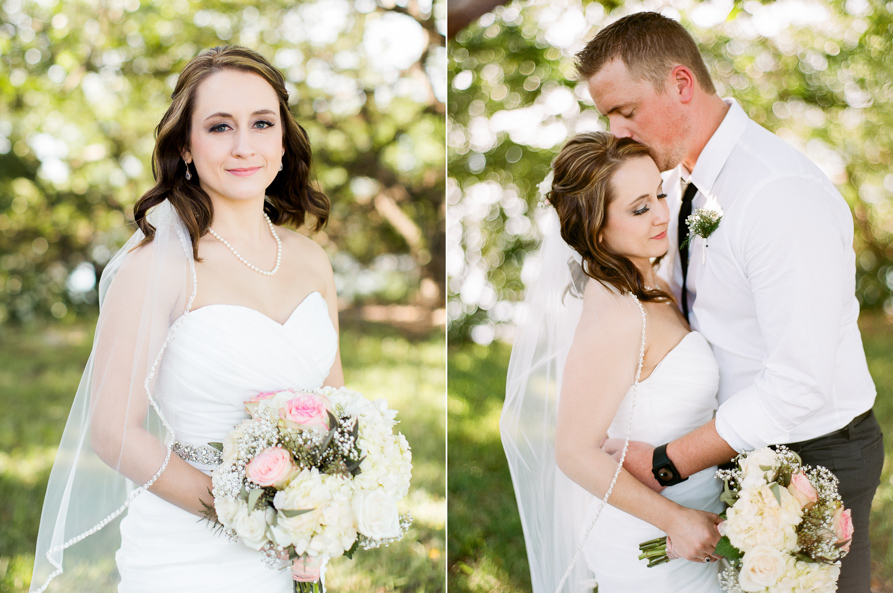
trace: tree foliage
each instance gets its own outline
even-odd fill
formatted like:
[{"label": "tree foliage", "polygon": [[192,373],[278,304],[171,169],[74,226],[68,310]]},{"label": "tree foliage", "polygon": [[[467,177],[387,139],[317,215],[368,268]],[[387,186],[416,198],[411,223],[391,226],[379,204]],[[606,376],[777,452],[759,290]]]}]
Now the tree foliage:
[{"label": "tree foliage", "polygon": [[331,254],[344,297],[389,302],[417,302],[433,308],[443,296],[443,257],[445,8],[442,0],[327,0],[248,2],[241,0],[131,0],[46,2],[38,0],[10,0],[0,5],[0,321],[25,321],[48,313],[60,318],[93,306],[96,291],[88,289],[109,258],[132,231],[132,204],[151,184],[151,156],[155,131],[181,68],[204,48],[235,43],[257,50],[282,70],[288,80],[292,113],[307,130],[314,150],[314,175],[333,203],[329,227],[315,237]]},{"label": "tree foliage", "polygon": [[[449,248],[448,313],[451,338],[487,342],[495,337],[510,337],[511,323],[523,294],[522,272],[540,238],[536,227],[537,186],[547,174],[551,159],[567,138],[578,132],[607,128],[593,108],[587,89],[575,79],[573,55],[606,24],[636,9],[618,2],[519,0],[496,9],[456,35],[450,46],[448,160]],[[888,166],[893,155],[893,95],[891,43],[893,36],[893,4],[876,1],[768,2],[703,3],[692,0],[657,5],[667,15],[680,20],[699,42],[720,94],[737,99],[754,120],[776,133],[809,156],[829,175],[853,209],[856,228],[858,296],[864,308],[882,307],[893,316],[893,177]]]}]

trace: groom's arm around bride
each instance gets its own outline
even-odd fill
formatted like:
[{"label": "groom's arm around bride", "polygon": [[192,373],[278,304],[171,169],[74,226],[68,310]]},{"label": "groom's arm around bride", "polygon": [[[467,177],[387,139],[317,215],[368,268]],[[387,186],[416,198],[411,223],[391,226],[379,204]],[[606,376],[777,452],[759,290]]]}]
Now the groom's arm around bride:
[{"label": "groom's arm around bride", "polygon": [[[710,341],[721,372],[717,418],[667,445],[666,452],[681,477],[730,461],[738,452],[783,443],[796,450],[807,464],[828,466],[838,477],[844,504],[852,510],[855,532],[850,553],[843,561],[838,590],[870,593],[870,544],[867,530],[871,504],[883,463],[882,435],[871,411],[876,392],[869,375],[857,322],[852,216],[843,198],[814,163],[750,119],[735,101],[720,99],[715,90],[693,39],[678,23],[655,13],[631,14],[604,29],[578,54],[579,71],[587,81],[596,106],[610,121],[611,132],[644,143],[662,170],[671,171],[663,184],[670,200],[671,248],[661,269],[688,312],[691,326]],[[681,257],[673,237],[684,233],[685,207],[721,210],[724,218],[709,237],[695,237]],[[645,443],[631,443],[624,467],[657,490],[661,487],[652,476],[653,448]],[[680,181],[695,186],[683,196]]]}]

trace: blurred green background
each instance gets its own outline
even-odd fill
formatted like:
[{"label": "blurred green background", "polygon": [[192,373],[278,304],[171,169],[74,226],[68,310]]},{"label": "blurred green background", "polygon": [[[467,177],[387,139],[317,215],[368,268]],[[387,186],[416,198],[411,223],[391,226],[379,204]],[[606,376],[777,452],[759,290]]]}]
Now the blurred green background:
[{"label": "blurred green background", "polygon": [[337,0],[248,2],[239,0],[104,0],[6,0],[0,4],[0,326],[50,316],[61,319],[92,310],[96,299],[94,282],[109,258],[132,232],[132,204],[152,185],[151,162],[155,128],[168,105],[180,69],[205,48],[235,43],[257,50],[283,72],[289,85],[291,112],[308,133],[314,153],[314,176],[333,202],[329,226],[314,237],[331,254],[344,306],[397,303],[431,312],[443,307],[444,262],[445,0]]},{"label": "blurred green background", "polygon": [[308,133],[314,153],[314,177],[333,203],[329,225],[312,237],[328,251],[336,274],[342,318],[342,354],[348,386],[370,395],[383,396],[400,412],[401,428],[413,448],[414,476],[406,507],[416,516],[412,530],[400,544],[358,555],[354,561],[338,560],[328,575],[335,591],[443,591],[445,552],[444,302],[446,49],[445,0],[325,0],[248,2],[244,0],[5,0],[0,3],[0,406],[5,411],[0,420],[0,593],[27,591],[43,494],[70,404],[88,355],[96,316],[96,282],[108,260],[132,232],[132,204],[152,185],[151,158],[155,131],[183,65],[205,48],[236,43],[260,52],[284,73],[289,86],[291,111]]},{"label": "blurred green background", "polygon": [[575,80],[573,55],[605,25],[628,13],[654,9],[681,21],[698,41],[720,94],[736,98],[751,117],[805,153],[827,173],[853,209],[856,233],[857,293],[862,309],[860,325],[878,395],[875,411],[886,434],[887,459],[872,515],[873,592],[893,592],[893,333],[893,171],[893,3],[874,0],[781,1],[685,0],[633,2],[569,0],[449,0],[447,237],[448,299],[448,585],[451,591],[530,591],[525,545],[498,429],[513,330],[534,254],[539,244],[537,185],[546,177],[550,161],[570,135],[607,127],[594,109],[585,85]]}]

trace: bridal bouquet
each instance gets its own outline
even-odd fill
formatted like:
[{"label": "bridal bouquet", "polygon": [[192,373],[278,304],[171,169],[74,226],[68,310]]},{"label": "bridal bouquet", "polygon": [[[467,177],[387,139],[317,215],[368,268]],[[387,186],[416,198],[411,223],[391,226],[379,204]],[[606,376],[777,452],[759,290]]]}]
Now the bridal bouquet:
[{"label": "bridal bouquet", "polygon": [[[730,593],[778,593],[794,591],[834,592],[839,575],[840,559],[848,552],[853,532],[850,511],[844,508],[837,490],[838,479],[824,467],[803,466],[798,454],[780,445],[774,449],[767,447],[738,455],[735,469],[717,471],[717,477],[724,481],[723,501],[729,505],[720,528],[721,538],[714,554],[729,559],[729,565],[719,576],[721,587]],[[666,538],[641,544],[642,559],[649,559],[649,567],[666,561]]]},{"label": "bridal bouquet", "polygon": [[398,514],[397,501],[407,495],[412,467],[410,448],[402,434],[394,432],[396,411],[388,409],[385,400],[370,401],[357,392],[327,387],[318,390],[260,393],[245,403],[250,417],[234,428],[221,443],[210,444],[222,452],[222,462],[212,475],[215,513],[208,516],[233,539],[264,553],[271,568],[289,558],[296,591],[320,591],[320,569],[325,560],[344,555],[350,557],[360,547],[369,549],[401,539],[410,525],[412,516]]}]

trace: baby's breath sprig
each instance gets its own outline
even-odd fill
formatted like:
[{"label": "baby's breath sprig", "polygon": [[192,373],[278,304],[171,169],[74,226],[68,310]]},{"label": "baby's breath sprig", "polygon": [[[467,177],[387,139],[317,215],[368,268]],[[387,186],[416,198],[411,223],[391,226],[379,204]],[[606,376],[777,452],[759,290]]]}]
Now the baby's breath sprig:
[{"label": "baby's breath sprig", "polygon": [[689,229],[689,235],[681,246],[684,247],[689,244],[694,236],[699,236],[706,240],[718,227],[723,216],[722,212],[718,210],[703,208],[699,208],[686,218],[686,223]]}]

